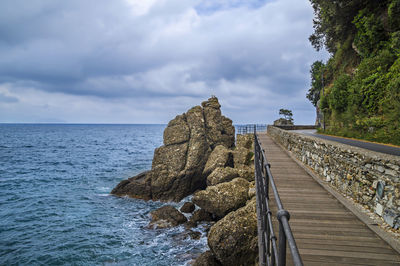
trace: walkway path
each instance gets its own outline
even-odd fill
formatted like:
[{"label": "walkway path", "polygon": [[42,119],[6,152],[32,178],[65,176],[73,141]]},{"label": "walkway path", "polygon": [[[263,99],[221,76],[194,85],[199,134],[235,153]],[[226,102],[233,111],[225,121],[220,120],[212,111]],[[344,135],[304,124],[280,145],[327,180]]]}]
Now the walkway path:
[{"label": "walkway path", "polygon": [[391,146],[377,143],[375,143],[359,140],[345,138],[333,136],[318,134],[317,135],[316,130],[295,130],[296,132],[315,137],[332,141],[334,141],[349,145],[366,149],[373,151],[379,152],[392,155],[400,156],[400,148],[398,147]]},{"label": "walkway path", "polygon": [[[400,265],[400,256],[387,243],[382,240],[353,214],[348,210],[335,198],[322,187],[295,162],[265,133],[258,133],[261,143],[271,167],[271,171],[274,177],[284,208],[289,211],[291,215],[290,222],[304,265]],[[270,200],[272,205],[275,200]],[[289,255],[288,264],[291,259]]]}]

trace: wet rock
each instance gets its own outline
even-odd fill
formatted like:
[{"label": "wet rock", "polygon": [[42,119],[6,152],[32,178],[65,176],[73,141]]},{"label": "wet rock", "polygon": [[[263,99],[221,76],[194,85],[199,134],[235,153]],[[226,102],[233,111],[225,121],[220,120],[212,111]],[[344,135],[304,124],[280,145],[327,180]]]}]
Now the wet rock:
[{"label": "wet rock", "polygon": [[187,218],[175,208],[174,207],[170,205],[166,205],[150,213],[151,217],[151,221],[149,225],[149,227],[156,228],[166,228],[173,227],[186,222]]},{"label": "wet rock", "polygon": [[151,187],[149,181],[146,177],[149,173],[149,171],[146,171],[136,176],[120,182],[111,192],[111,194],[118,196],[127,196],[146,200],[150,200],[151,198]]},{"label": "wet rock", "polygon": [[188,235],[191,239],[195,240],[199,240],[200,239],[202,234],[201,233],[201,232],[190,230],[188,231]]},{"label": "wet rock", "polygon": [[199,222],[210,222],[214,220],[211,213],[208,212],[203,209],[198,209],[200,210],[195,211],[191,218],[190,219],[187,224],[188,227],[196,227]]},{"label": "wet rock", "polygon": [[195,209],[195,205],[191,202],[185,202],[183,206],[180,209],[181,212],[186,213],[192,213]]},{"label": "wet rock", "polygon": [[238,169],[233,168],[229,167],[217,167],[207,178],[207,185],[210,186],[225,182],[228,182],[239,176]]},{"label": "wet rock", "polygon": [[222,265],[254,265],[258,253],[257,230],[256,201],[254,197],[246,206],[228,214],[211,227],[208,237],[208,244],[213,254]]},{"label": "wet rock", "polygon": [[167,201],[171,200],[178,201],[197,190],[206,188],[206,177],[203,172],[209,156],[212,150],[219,145],[226,147],[234,147],[234,128],[231,121],[221,115],[220,106],[216,97],[212,97],[207,101],[203,102],[201,106],[196,106],[187,111],[185,114],[179,115],[169,122],[163,137],[164,145],[155,150],[152,165],[152,169],[144,175],[126,180],[122,181],[111,193],[120,196],[129,195],[127,196],[143,199],[149,199]]},{"label": "wet rock", "polygon": [[245,205],[248,198],[248,193],[249,183],[247,180],[240,178],[236,178],[231,181],[218,184],[214,186],[210,186],[205,190],[196,192],[192,199],[193,203],[199,206],[206,211],[211,213],[220,218],[224,217],[226,214],[241,207]]},{"label": "wet rock", "polygon": [[220,264],[212,253],[211,251],[206,251],[199,256],[192,265],[195,266],[219,266],[222,264]]},{"label": "wet rock", "polygon": [[221,167],[233,167],[233,155],[231,150],[222,145],[219,145],[215,147],[215,148],[211,153],[208,159],[204,169],[203,174],[205,176],[207,176],[213,172],[216,168]]}]

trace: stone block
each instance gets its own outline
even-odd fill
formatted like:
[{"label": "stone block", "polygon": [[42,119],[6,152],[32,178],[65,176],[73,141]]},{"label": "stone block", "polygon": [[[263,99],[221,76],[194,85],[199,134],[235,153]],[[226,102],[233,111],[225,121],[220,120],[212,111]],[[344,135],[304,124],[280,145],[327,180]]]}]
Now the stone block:
[{"label": "stone block", "polygon": [[383,212],[383,217],[384,221],[388,224],[393,228],[398,229],[400,226],[400,213],[395,211],[396,210],[390,209],[385,209],[384,214]]},{"label": "stone block", "polygon": [[383,206],[381,204],[377,203],[375,209],[375,213],[379,215],[380,216],[384,215],[383,214]]}]

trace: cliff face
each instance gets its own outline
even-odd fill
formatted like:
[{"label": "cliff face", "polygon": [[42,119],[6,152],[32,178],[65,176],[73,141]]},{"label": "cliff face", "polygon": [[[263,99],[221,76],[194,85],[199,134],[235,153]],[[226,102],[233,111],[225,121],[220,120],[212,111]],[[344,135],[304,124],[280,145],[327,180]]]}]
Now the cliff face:
[{"label": "cliff face", "polygon": [[129,179],[123,181],[114,188],[111,193],[120,196],[128,196],[148,200],[178,201],[197,190],[205,188],[207,176],[203,172],[205,166],[209,156],[216,146],[221,145],[227,148],[233,148],[235,138],[234,133],[235,131],[231,120],[221,115],[220,105],[216,97],[213,97],[202,103],[202,106],[196,106],[192,108],[185,113],[177,116],[169,122],[167,127],[164,132],[163,139],[164,145],[155,150],[151,170]]}]

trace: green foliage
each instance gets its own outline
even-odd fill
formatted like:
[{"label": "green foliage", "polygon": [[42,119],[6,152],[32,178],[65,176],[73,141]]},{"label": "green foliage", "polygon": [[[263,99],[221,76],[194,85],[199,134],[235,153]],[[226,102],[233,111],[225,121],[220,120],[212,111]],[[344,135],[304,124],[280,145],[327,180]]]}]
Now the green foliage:
[{"label": "green foliage", "polygon": [[311,76],[311,87],[308,92],[306,96],[311,102],[314,106],[316,106],[320,97],[320,94],[323,87],[323,75],[324,65],[322,61],[316,61],[312,64],[310,72]]},{"label": "green foliage", "polygon": [[345,74],[343,74],[336,79],[333,85],[331,92],[328,97],[328,99],[329,107],[338,112],[343,112],[347,109],[348,88],[350,80],[351,80],[349,76]]},{"label": "green foliage", "polygon": [[400,29],[400,0],[392,0],[388,7],[388,14],[389,24],[392,31],[396,31]]},{"label": "green foliage", "polygon": [[[324,113],[328,133],[400,145],[400,0],[367,1],[345,0],[332,1],[324,0],[310,0],[315,10],[314,33],[309,39],[317,50],[324,46],[333,54],[324,66],[319,60],[311,66],[311,86],[306,97],[314,104],[320,99],[319,107]],[[320,81],[323,72],[324,84]],[[320,93],[323,89],[324,93]]]},{"label": "green foliage", "polygon": [[354,43],[360,53],[363,57],[367,57],[373,55],[375,51],[382,49],[385,46],[387,39],[381,19],[377,18],[375,14],[369,13],[367,9],[362,9],[354,19],[353,22],[356,26],[357,32],[354,39]]},{"label": "green foliage", "polygon": [[293,114],[291,110],[287,109],[280,109],[279,111],[279,115],[283,115],[284,116],[286,120],[293,121],[293,117],[292,119]]}]

